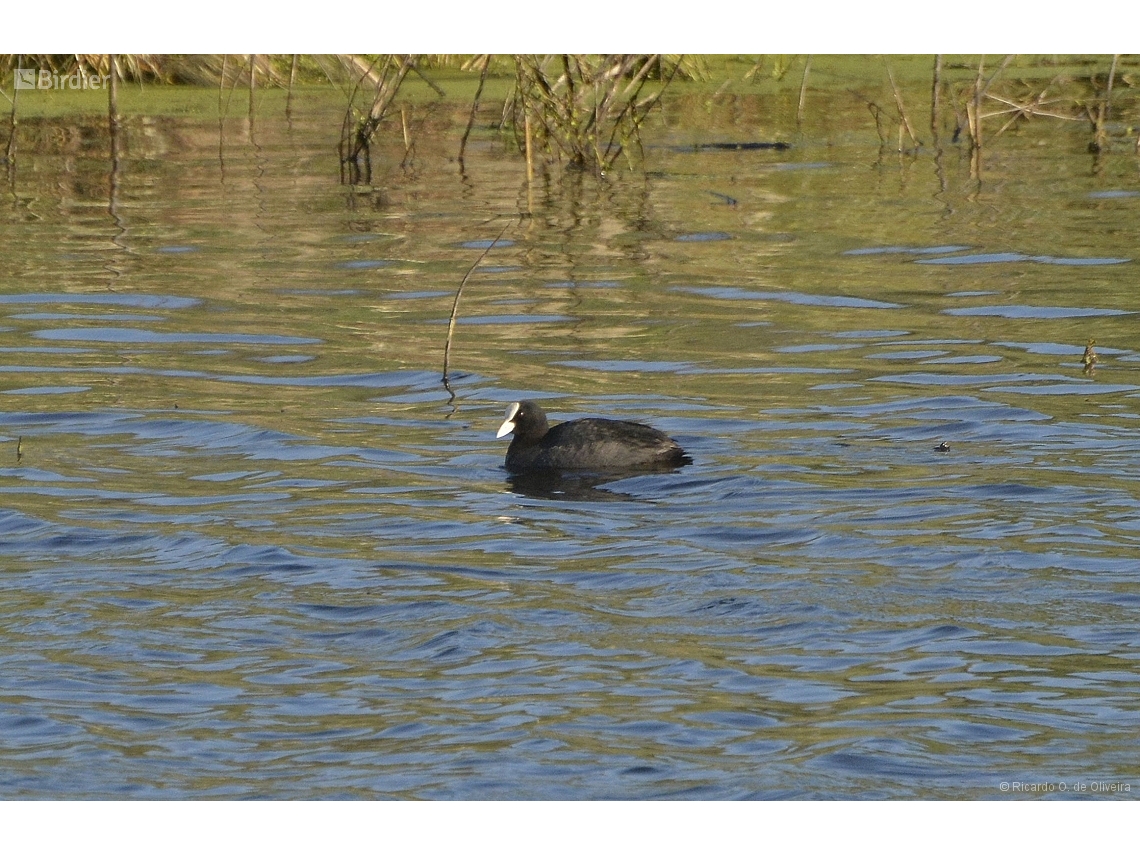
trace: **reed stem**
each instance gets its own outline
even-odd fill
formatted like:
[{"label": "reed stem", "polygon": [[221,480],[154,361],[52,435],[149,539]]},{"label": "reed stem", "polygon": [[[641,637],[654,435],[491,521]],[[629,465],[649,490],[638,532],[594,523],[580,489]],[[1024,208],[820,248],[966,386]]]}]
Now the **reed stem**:
[{"label": "reed stem", "polygon": [[984,54],[979,61],[978,71],[973,94],[970,133],[974,148],[980,149],[982,145],[981,110],[981,102],[983,90]]},{"label": "reed stem", "polygon": [[533,185],[535,172],[534,171],[533,140],[531,118],[528,110],[524,114],[525,159],[526,159],[528,187]]},{"label": "reed stem", "polygon": [[931,104],[931,126],[933,145],[938,148],[939,132],[939,121],[941,90],[941,80],[943,60],[943,56],[940,54],[935,57],[933,74]]},{"label": "reed stem", "polygon": [[299,54],[293,54],[292,56],[288,87],[286,106],[286,118],[292,118],[292,105],[294,89],[299,62]]},{"label": "reed stem", "polygon": [[812,60],[812,56],[808,55],[806,59],[801,84],[796,119],[797,128],[801,127],[805,108],[807,87]]},{"label": "reed stem", "polygon": [[[901,93],[894,78],[889,62],[886,67],[889,81],[891,85],[896,105],[902,125],[905,129],[913,144],[917,148],[921,145],[912,128],[908,117],[906,113]],[[899,150],[902,151],[901,140],[901,135],[902,128],[900,128],[900,139]]]},{"label": "reed stem", "polygon": [[477,115],[480,100],[487,77],[491,59],[491,53],[484,56],[479,82],[473,100],[467,124],[460,143],[458,158],[459,164],[463,166],[466,145]]},{"label": "reed stem", "polygon": [[113,140],[116,136],[116,133],[119,122],[117,56],[112,54],[108,56],[109,66],[109,83],[108,87],[109,107],[109,127]]},{"label": "reed stem", "polygon": [[[0,159],[0,163],[4,163],[6,175],[13,199],[16,198],[15,183],[15,165],[17,114],[17,106],[21,89],[14,83],[13,96],[10,100],[11,108],[9,119],[9,135],[3,155]],[[21,66],[22,55],[13,55],[12,60],[12,72],[15,73]],[[5,94],[0,89],[0,95]]]},{"label": "reed stem", "polygon": [[249,114],[251,126],[254,118],[255,106],[256,65],[256,55],[251,54],[249,57]]},{"label": "reed stem", "polygon": [[450,391],[449,382],[449,367],[452,342],[457,322],[459,304],[465,285],[477,267],[513,224],[513,220],[505,225],[498,235],[482,252],[467,272],[458,286],[450,316],[444,354],[442,382]]}]

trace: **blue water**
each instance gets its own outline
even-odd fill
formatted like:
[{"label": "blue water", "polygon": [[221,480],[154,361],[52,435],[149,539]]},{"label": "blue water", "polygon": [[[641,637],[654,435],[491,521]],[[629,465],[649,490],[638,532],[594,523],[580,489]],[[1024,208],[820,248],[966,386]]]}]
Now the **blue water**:
[{"label": "blue water", "polygon": [[[0,279],[0,756],[0,794],[7,798],[847,799],[1040,797],[1020,784],[1049,783],[1048,798],[1134,798],[1140,787],[1134,737],[1140,725],[1140,411],[1140,343],[1134,319],[1136,224],[1097,229],[1096,191],[1128,180],[1135,167],[1123,154],[1100,178],[1058,168],[1082,157],[1060,145],[1026,146],[1002,168],[1020,169],[1017,200],[972,179],[964,161],[943,190],[929,159],[897,177],[865,169],[876,146],[864,112],[849,120],[867,136],[744,155],[658,146],[653,181],[614,176],[603,194],[555,181],[464,287],[446,388],[441,357],[456,286],[503,226],[487,214],[521,204],[525,167],[490,144],[469,152],[465,182],[450,163],[462,124],[419,144],[417,169],[401,170],[402,140],[374,152],[386,195],[372,207],[336,184],[337,104],[318,102],[292,124],[266,116],[257,154],[230,128],[219,165],[216,117],[185,119],[206,143],[125,159],[115,224],[97,204],[104,182],[71,188],[65,152],[20,153],[16,188],[43,197],[44,221],[0,223],[7,255]],[[695,460],[679,472],[541,484],[508,478],[496,431],[507,403],[539,399],[555,421],[591,415],[644,420],[676,437]],[[75,168],[102,176],[108,163],[94,150]],[[708,197],[732,178],[734,206]],[[1100,360],[1088,371],[1081,359],[1091,338]],[[185,126],[159,123],[150,133],[175,137]]]}]

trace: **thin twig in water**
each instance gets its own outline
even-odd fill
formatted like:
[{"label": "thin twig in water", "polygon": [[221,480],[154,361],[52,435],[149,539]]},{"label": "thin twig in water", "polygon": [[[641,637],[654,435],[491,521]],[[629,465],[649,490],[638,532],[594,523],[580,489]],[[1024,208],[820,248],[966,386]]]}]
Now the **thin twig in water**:
[{"label": "thin twig in water", "polygon": [[483,251],[465,275],[458,286],[450,316],[444,354],[442,382],[450,392],[449,379],[449,368],[451,345],[457,321],[459,303],[464,287],[471,276],[483,259],[498,242],[513,224],[513,220],[505,225],[498,235]]}]

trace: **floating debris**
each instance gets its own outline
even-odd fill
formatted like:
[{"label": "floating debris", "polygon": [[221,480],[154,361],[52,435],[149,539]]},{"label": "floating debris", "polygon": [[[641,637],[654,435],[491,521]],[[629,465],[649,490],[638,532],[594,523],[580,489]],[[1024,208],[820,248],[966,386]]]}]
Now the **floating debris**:
[{"label": "floating debris", "polygon": [[717,142],[695,143],[691,145],[680,145],[672,147],[675,151],[682,152],[693,151],[697,152],[706,151],[760,151],[764,150],[785,151],[791,148],[791,143],[779,141],[771,142],[750,141],[746,142]]},{"label": "floating debris", "polygon": [[18,465],[21,462],[22,458],[22,436],[19,436],[17,441],[16,452],[16,461]]},{"label": "floating debris", "polygon": [[1095,366],[1099,359],[1094,347],[1096,343],[1095,339],[1089,338],[1088,342],[1085,348],[1082,360],[1083,367],[1083,373],[1090,374],[1095,371]]},{"label": "floating debris", "polygon": [[738,200],[732,196],[714,191],[706,191],[711,195],[718,199],[729,206],[735,206],[738,204]]}]

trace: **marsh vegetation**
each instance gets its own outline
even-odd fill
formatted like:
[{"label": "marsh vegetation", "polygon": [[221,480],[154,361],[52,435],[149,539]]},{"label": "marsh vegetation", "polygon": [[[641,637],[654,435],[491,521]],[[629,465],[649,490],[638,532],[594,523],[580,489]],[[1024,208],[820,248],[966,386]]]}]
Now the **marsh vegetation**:
[{"label": "marsh vegetation", "polygon": [[[768,93],[781,89],[797,95],[796,126],[785,131],[792,138],[816,104],[813,88],[841,86],[866,107],[882,148],[907,153],[948,144],[965,144],[980,164],[981,152],[1011,132],[1031,133],[1046,122],[1076,122],[1088,127],[1087,149],[1095,154],[1113,148],[1140,153],[1140,61],[1133,57],[828,56],[694,57],[654,55],[484,55],[467,57],[428,55],[70,55],[8,55],[0,60],[6,81],[21,67],[48,70],[59,80],[82,80],[102,76],[140,86],[188,84],[219,89],[219,109],[229,111],[234,93],[248,89],[251,117],[258,87],[274,87],[331,86],[342,92],[346,103],[339,144],[343,182],[358,186],[372,183],[371,144],[379,133],[399,135],[409,157],[432,101],[467,99],[471,110],[456,156],[461,164],[471,130],[480,123],[513,143],[533,180],[536,170],[561,167],[604,173],[617,167],[644,168],[640,129],[650,112],[661,107],[671,84],[680,80],[705,88],[710,102],[744,92]],[[19,89],[3,89],[11,107],[6,153],[10,160],[18,150]]]}]

